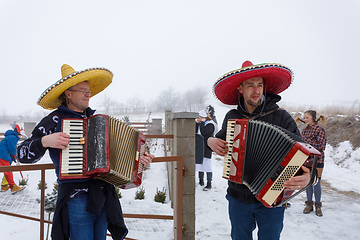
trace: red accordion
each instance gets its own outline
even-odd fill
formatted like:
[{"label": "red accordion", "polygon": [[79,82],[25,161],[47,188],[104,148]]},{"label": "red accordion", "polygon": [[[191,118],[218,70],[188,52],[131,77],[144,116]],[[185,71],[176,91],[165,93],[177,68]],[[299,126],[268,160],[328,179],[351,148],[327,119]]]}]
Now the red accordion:
[{"label": "red accordion", "polygon": [[110,116],[104,115],[95,115],[86,119],[62,119],[62,132],[67,133],[70,137],[70,142],[67,148],[61,151],[59,169],[59,179],[68,179],[99,178],[121,188],[129,188],[139,186],[142,180],[143,165],[140,161],[140,157],[145,153],[145,137],[141,132]]},{"label": "red accordion", "polygon": [[[228,154],[224,158],[223,177],[233,182],[244,184],[248,187],[260,202],[267,207],[275,207],[283,204],[298,194],[293,191],[285,190],[283,186],[284,182],[302,171],[301,167],[306,161],[310,155],[320,155],[320,152],[310,145],[304,142],[296,135],[284,129],[274,125],[260,121],[243,119],[228,120],[226,141],[228,142],[229,150]],[[312,169],[312,182],[315,175],[314,166]]]}]

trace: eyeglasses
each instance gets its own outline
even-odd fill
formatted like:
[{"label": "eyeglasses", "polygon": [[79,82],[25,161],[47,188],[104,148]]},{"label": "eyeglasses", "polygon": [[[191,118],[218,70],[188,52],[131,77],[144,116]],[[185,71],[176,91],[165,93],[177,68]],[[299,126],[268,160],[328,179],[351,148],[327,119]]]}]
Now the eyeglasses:
[{"label": "eyeglasses", "polygon": [[68,89],[68,91],[82,92],[84,96],[88,94],[91,96],[92,95],[92,91],[86,90],[72,90]]}]

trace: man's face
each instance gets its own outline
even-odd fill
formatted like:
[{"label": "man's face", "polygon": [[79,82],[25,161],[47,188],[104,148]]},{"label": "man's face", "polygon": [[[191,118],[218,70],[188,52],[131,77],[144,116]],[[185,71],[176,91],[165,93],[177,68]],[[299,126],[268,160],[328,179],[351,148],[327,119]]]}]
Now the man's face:
[{"label": "man's face", "polygon": [[88,82],[81,82],[76,85],[72,86],[72,87],[65,91],[68,101],[68,105],[69,109],[70,109],[77,112],[82,112],[87,108],[89,107],[89,102],[91,95],[90,87]]},{"label": "man's face", "polygon": [[251,106],[257,106],[261,104],[261,99],[263,95],[264,86],[263,79],[262,77],[254,77],[256,78],[252,78],[245,81],[240,85],[238,89],[239,91],[243,96],[246,103]]}]

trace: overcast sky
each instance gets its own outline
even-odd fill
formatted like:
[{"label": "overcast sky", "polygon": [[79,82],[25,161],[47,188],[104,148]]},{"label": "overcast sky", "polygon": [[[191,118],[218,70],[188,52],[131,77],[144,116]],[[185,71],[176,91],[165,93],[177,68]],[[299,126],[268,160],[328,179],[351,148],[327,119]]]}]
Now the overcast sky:
[{"label": "overcast sky", "polygon": [[106,67],[114,73],[113,82],[105,92],[94,97],[90,104],[95,106],[100,101],[101,95],[105,94],[122,103],[134,96],[150,101],[156,98],[160,92],[171,86],[179,92],[201,87],[209,91],[209,103],[217,101],[212,95],[212,87],[216,80],[227,72],[240,68],[244,60],[250,60],[255,64],[267,62],[281,63],[294,71],[294,82],[282,95],[284,102],[303,104],[319,103],[328,104],[359,101],[359,82],[358,75],[360,50],[360,1],[356,0],[337,1],[333,0],[272,1],[264,0],[251,1],[173,0],[164,1],[154,0],[92,0],[80,1],[68,0],[56,1],[0,0],[0,33],[1,103],[0,112],[10,113],[42,110],[35,102],[43,91],[61,78],[60,68],[65,62],[77,70],[93,67]]}]

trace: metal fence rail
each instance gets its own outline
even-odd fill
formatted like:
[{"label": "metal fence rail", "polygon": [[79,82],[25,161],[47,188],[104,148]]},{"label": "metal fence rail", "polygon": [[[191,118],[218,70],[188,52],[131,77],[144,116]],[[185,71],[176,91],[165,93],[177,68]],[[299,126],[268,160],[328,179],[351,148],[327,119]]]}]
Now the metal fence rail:
[{"label": "metal fence rail", "polygon": [[[182,239],[182,205],[183,163],[183,156],[170,156],[168,157],[155,157],[151,163],[170,162],[177,162],[177,169],[176,167],[177,175],[177,187],[176,191],[178,192],[177,197],[178,195],[177,203],[174,207],[174,215],[164,215],[142,214],[124,214],[124,218],[156,219],[169,220],[174,220],[174,228],[176,239]],[[55,166],[52,164],[35,164],[31,165],[11,166],[6,166],[0,167],[0,172],[27,171],[41,170],[41,190],[40,213],[40,218],[36,218],[28,216],[4,211],[0,211],[0,215],[1,214],[17,217],[40,222],[40,240],[44,240],[44,235],[45,223],[52,223],[51,221],[45,220],[45,205],[44,201],[45,197],[45,170],[51,169],[55,169]],[[165,135],[152,135],[156,138],[159,138]],[[166,136],[164,138],[170,138],[172,137]],[[125,238],[130,240],[132,238]]]}]

